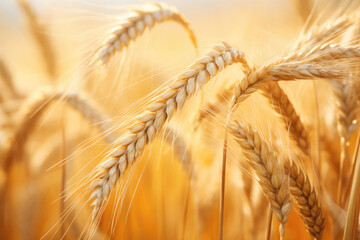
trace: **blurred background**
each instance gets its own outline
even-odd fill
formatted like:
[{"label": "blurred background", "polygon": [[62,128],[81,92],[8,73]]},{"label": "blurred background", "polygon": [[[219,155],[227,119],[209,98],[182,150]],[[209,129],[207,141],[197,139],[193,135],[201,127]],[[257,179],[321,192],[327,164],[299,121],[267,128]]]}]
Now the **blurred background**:
[{"label": "blurred background", "polygon": [[[64,93],[85,93],[87,101],[95,101],[107,116],[116,136],[121,134],[127,121],[142,109],[138,105],[150,98],[146,96],[178,74],[198,56],[184,29],[178,24],[171,22],[160,24],[144,34],[122,54],[117,54],[106,67],[89,64],[109,32],[129,10],[145,2],[137,1],[95,0],[26,0],[39,27],[35,32],[45,35],[52,53],[53,66],[44,60],[44,53],[35,36],[29,16],[20,0],[0,0],[0,58],[10,73],[18,98],[7,96],[9,91],[5,90],[1,103],[4,110],[0,116],[0,143],[3,147],[0,159],[7,159],[6,151],[11,143],[15,145],[9,166],[1,172],[1,221],[0,236],[4,239],[86,239],[90,230],[94,232],[93,239],[217,239],[219,216],[220,159],[222,146],[222,123],[224,116],[206,125],[197,133],[193,132],[193,121],[203,101],[211,100],[223,86],[241,78],[242,74],[239,68],[234,67],[220,74],[213,83],[187,105],[181,115],[176,115],[170,123],[177,136],[164,143],[165,137],[156,139],[113,194],[97,229],[90,229],[91,208],[86,201],[89,194],[81,191],[86,188],[88,174],[103,158],[111,145],[103,139],[96,128],[96,124],[86,121],[78,111],[67,107],[65,101],[58,101],[47,109],[47,105],[53,98],[37,103],[34,109],[29,108],[27,99],[39,99],[37,93],[48,87]],[[187,19],[196,36],[201,54],[205,53],[211,46],[225,40],[245,53],[248,61],[258,66],[275,59],[293,46],[311,9],[312,1],[282,0],[228,0],[224,1],[206,0],[164,0],[165,3],[175,6]],[[251,178],[235,151],[229,164],[228,171],[224,228],[224,239],[265,239],[268,205],[258,185]],[[279,130],[277,120],[260,94],[256,94],[240,111],[246,115],[246,119],[259,125],[266,134],[273,130],[282,136],[278,141],[290,149],[286,129]],[[314,86],[308,81],[282,85],[288,92],[305,123],[311,125],[314,119],[314,109],[307,107],[315,102],[313,93],[303,94]],[[295,209],[286,224],[285,239],[311,239]],[[32,121],[18,136],[18,142],[13,142],[13,133],[24,120]],[[274,217],[271,239],[279,239],[278,224]],[[180,138],[187,153],[177,154],[175,147]],[[333,229],[331,221],[325,230],[324,239],[329,238]],[[46,109],[36,124],[32,124],[34,118],[46,104]],[[326,104],[322,111],[330,111],[333,105]],[[250,201],[243,196],[251,192]],[[187,163],[181,156],[188,153]],[[323,120],[332,123],[334,118]],[[328,182],[336,181],[334,176]]]}]

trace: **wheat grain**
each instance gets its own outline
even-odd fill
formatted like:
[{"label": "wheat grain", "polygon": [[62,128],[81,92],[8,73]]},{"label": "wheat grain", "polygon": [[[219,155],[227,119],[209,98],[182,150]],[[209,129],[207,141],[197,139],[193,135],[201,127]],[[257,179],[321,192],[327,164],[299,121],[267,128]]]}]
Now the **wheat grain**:
[{"label": "wheat grain", "polygon": [[198,60],[188,68],[169,85],[167,89],[152,102],[151,107],[138,117],[131,127],[119,140],[116,147],[110,152],[106,160],[99,165],[92,185],[93,193],[90,197],[95,199],[93,203],[94,207],[93,214],[93,219],[96,216],[103,202],[107,199],[121,175],[123,175],[128,167],[141,155],[145,146],[151,142],[162,129],[166,121],[170,119],[175,111],[181,108],[186,100],[197,92],[200,88],[217,74],[228,66],[235,63],[240,63],[247,66],[247,63],[242,53],[227,43],[223,43],[214,47],[213,50]]},{"label": "wheat grain", "polygon": [[307,229],[311,235],[317,239],[321,239],[322,234],[324,227],[325,219],[322,215],[322,211],[319,198],[315,190],[311,187],[308,175],[302,169],[298,167],[295,162],[286,161],[284,165],[286,171],[290,176],[290,191],[293,198],[300,211],[300,214],[304,222]]},{"label": "wheat grain", "polygon": [[148,7],[153,7],[150,9],[139,9],[135,10],[119,25],[113,29],[110,37],[103,46],[100,47],[97,58],[103,63],[108,62],[111,57],[116,51],[120,52],[129,45],[131,41],[135,41],[138,36],[142,35],[147,28],[151,29],[151,28],[160,23],[168,21],[174,21],[178,23],[184,27],[188,33],[191,40],[193,44],[196,49],[198,48],[196,38],[185,17],[178,12],[175,8],[168,5],[164,3],[153,3],[148,5]]},{"label": "wheat grain", "polygon": [[258,133],[251,129],[243,126],[240,122],[236,121],[230,125],[230,130],[233,135],[242,148],[243,152],[248,159],[249,163],[255,171],[259,179],[260,186],[262,187],[263,191],[271,205],[273,212],[281,224],[280,228],[280,232],[282,236],[284,235],[285,225],[292,207],[292,203],[290,199],[289,183],[288,177],[284,174],[281,159],[280,161],[273,150],[266,141],[262,140]]}]

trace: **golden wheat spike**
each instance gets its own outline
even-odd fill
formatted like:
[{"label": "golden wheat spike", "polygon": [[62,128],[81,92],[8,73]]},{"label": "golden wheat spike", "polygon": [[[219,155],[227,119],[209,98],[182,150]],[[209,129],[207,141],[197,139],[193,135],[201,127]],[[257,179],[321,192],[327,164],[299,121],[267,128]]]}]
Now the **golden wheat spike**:
[{"label": "golden wheat spike", "polygon": [[317,239],[321,239],[324,228],[325,223],[325,219],[322,214],[322,208],[319,196],[315,189],[311,187],[309,178],[306,172],[304,171],[294,162],[287,161],[285,164],[285,171],[289,174],[290,178],[290,191],[293,198],[300,212],[300,216],[301,216],[305,224],[306,228],[313,237]]},{"label": "golden wheat spike", "polygon": [[178,23],[184,27],[188,33],[191,40],[196,50],[198,47],[196,39],[194,33],[190,27],[188,22],[185,17],[178,12],[175,7],[170,6],[164,3],[151,3],[144,6],[148,8],[134,10],[127,16],[124,18],[122,23],[111,30],[110,38],[108,38],[103,46],[101,46],[97,56],[98,60],[104,63],[108,62],[112,55],[117,52],[121,52],[125,48],[127,48],[131,41],[135,41],[138,37],[144,33],[146,29],[150,29],[159,24],[168,21],[173,21]]},{"label": "golden wheat spike", "polygon": [[93,203],[94,207],[93,214],[93,218],[95,218],[102,205],[108,198],[120,177],[124,174],[126,170],[142,153],[145,146],[153,141],[156,136],[162,129],[166,122],[171,118],[175,111],[181,108],[186,100],[202,88],[202,86],[217,75],[217,73],[225,69],[230,65],[240,63],[247,66],[243,53],[226,43],[214,47],[211,51],[196,61],[174,80],[168,87],[165,92],[158,96],[152,103],[150,108],[144,111],[127,131],[119,140],[116,147],[110,153],[104,162],[99,164],[95,178],[92,184],[93,193],[90,197],[95,199]]},{"label": "golden wheat spike", "polygon": [[286,223],[292,207],[292,202],[290,198],[289,181],[288,176],[285,175],[281,160],[280,160],[275,151],[274,152],[267,141],[261,139],[260,135],[255,131],[245,126],[238,121],[236,121],[230,125],[230,130],[233,135],[243,150],[243,152],[248,159],[249,164],[251,165],[258,177],[260,185],[266,197],[270,203],[274,214],[281,224],[280,227],[280,232],[281,236],[284,236],[285,228],[285,223]]}]

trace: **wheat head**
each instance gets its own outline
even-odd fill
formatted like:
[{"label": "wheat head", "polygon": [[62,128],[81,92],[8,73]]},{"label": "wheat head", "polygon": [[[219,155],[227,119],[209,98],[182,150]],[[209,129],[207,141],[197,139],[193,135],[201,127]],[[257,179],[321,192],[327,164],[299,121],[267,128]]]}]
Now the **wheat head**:
[{"label": "wheat head", "polygon": [[123,50],[125,48],[127,48],[131,41],[135,41],[137,37],[143,34],[146,29],[151,29],[156,25],[163,22],[170,21],[174,21],[178,23],[184,27],[188,33],[191,40],[193,44],[196,49],[198,48],[196,38],[185,17],[178,12],[175,7],[172,7],[164,3],[152,3],[147,5],[154,7],[146,10],[140,9],[134,10],[131,15],[126,18],[123,23],[122,23],[113,29],[111,35],[107,40],[104,45],[100,47],[97,58],[103,63],[108,62],[112,55]]},{"label": "wheat head", "polygon": [[260,185],[266,197],[270,203],[274,214],[281,223],[280,230],[281,235],[284,235],[285,225],[292,207],[292,202],[290,198],[289,181],[288,177],[284,172],[281,160],[280,161],[273,150],[266,141],[262,140],[259,134],[253,130],[245,126],[238,121],[236,121],[230,125],[230,131],[240,145],[245,155],[248,159],[249,164],[251,165],[259,179]]},{"label": "wheat head", "polygon": [[168,88],[153,101],[150,108],[146,110],[135,120],[133,124],[121,138],[117,141],[116,146],[109,154],[105,161],[99,165],[92,184],[91,184],[93,191],[91,198],[95,199],[93,203],[94,207],[93,212],[93,219],[97,215],[103,202],[108,198],[120,177],[124,174],[126,170],[142,153],[145,146],[150,143],[162,129],[166,121],[170,119],[176,110],[180,109],[188,98],[195,94],[199,89],[219,72],[223,70],[228,66],[235,63],[240,63],[243,65],[247,65],[244,54],[227,43],[223,43],[214,47],[211,51],[191,65],[167,87]]},{"label": "wheat head", "polygon": [[274,109],[281,117],[286,126],[289,125],[289,129],[293,139],[297,144],[300,149],[307,155],[309,154],[309,138],[308,133],[303,124],[293,105],[284,91],[283,91],[278,82],[269,82],[268,84],[264,85],[262,89],[263,95],[267,97],[268,101],[270,102]]},{"label": "wheat head", "polygon": [[299,208],[300,214],[304,222],[307,229],[311,235],[317,239],[321,239],[322,233],[324,229],[325,218],[322,215],[322,211],[318,195],[315,190],[311,187],[309,178],[306,172],[305,172],[294,162],[287,161],[284,165],[286,171],[290,177],[290,191],[293,198],[298,208]]}]

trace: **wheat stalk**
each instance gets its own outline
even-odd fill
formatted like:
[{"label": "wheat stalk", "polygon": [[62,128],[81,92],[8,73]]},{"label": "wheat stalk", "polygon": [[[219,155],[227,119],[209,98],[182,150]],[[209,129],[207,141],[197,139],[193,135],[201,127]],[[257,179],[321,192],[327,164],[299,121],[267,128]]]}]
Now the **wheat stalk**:
[{"label": "wheat stalk", "polygon": [[358,135],[357,143],[354,155],[354,172],[349,199],[348,207],[347,212],[345,224],[344,235],[344,239],[356,239],[359,220],[360,208],[360,203],[359,199],[360,191],[360,153],[359,149],[360,145],[360,135]]},{"label": "wheat stalk", "polygon": [[322,215],[322,211],[319,198],[315,190],[311,187],[309,178],[306,172],[305,172],[295,164],[297,163],[288,161],[284,164],[285,169],[288,173],[290,177],[290,191],[293,198],[300,211],[300,215],[305,223],[306,228],[312,236],[317,239],[321,239],[322,231],[323,233],[325,219]]},{"label": "wheat stalk", "polygon": [[235,63],[240,63],[247,66],[243,53],[226,43],[214,47],[212,51],[207,54],[188,67],[180,76],[176,77],[163,93],[153,100],[151,107],[138,117],[127,131],[117,142],[117,146],[111,151],[105,161],[98,166],[97,171],[92,184],[93,193],[90,197],[95,199],[93,203],[94,207],[93,212],[93,218],[96,216],[102,204],[108,197],[115,186],[120,176],[124,174],[126,170],[142,153],[145,146],[150,143],[162,129],[166,121],[170,119],[176,110],[180,109],[188,98],[195,94],[199,89],[219,72],[223,70],[228,66]]},{"label": "wheat stalk", "polygon": [[17,0],[23,12],[28,23],[29,29],[39,48],[43,56],[49,76],[54,77],[56,76],[56,63],[55,52],[50,40],[46,32],[46,26],[40,23],[36,15],[29,5],[27,0]]},{"label": "wheat stalk", "polygon": [[103,63],[108,62],[112,55],[123,50],[125,48],[127,48],[131,41],[133,41],[138,37],[144,33],[147,28],[151,29],[151,28],[160,23],[168,21],[174,21],[178,23],[184,27],[188,33],[191,40],[193,44],[196,49],[198,48],[196,38],[185,17],[178,12],[175,8],[164,3],[153,3],[146,5],[153,8],[148,9],[139,9],[135,10],[119,25],[113,29],[111,35],[107,40],[104,45],[100,47],[97,58]]},{"label": "wheat stalk", "polygon": [[0,57],[0,75],[3,80],[14,97],[17,97],[18,95],[17,91],[14,85],[14,81],[11,74],[9,70],[2,59]]},{"label": "wheat stalk", "polygon": [[276,154],[266,141],[262,140],[259,134],[253,130],[244,126],[240,122],[236,121],[230,125],[230,130],[233,135],[243,150],[243,152],[248,159],[249,164],[252,166],[259,179],[260,186],[261,186],[266,197],[270,203],[274,214],[280,222],[280,232],[282,236],[284,235],[285,225],[292,207],[292,203],[290,197],[288,178],[283,171],[283,167]]}]

